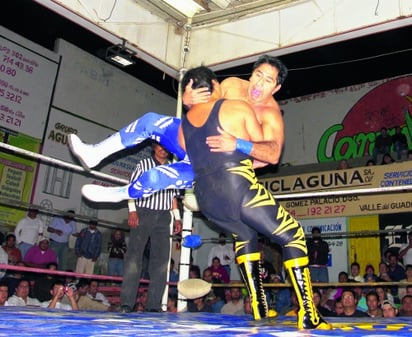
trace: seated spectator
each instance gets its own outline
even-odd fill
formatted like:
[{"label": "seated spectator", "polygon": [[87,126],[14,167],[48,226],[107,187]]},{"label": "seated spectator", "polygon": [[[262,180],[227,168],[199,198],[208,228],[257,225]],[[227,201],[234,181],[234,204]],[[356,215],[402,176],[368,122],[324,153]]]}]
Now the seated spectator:
[{"label": "seated spectator", "polygon": [[365,267],[364,282],[376,282],[378,281],[378,277],[375,273],[375,271],[373,265],[369,264]]},{"label": "seated spectator", "polygon": [[[225,304],[224,299],[225,295],[225,291],[223,287],[217,287],[213,288],[213,286],[210,291],[206,296],[206,304],[207,304],[212,307],[214,313],[220,313],[223,306]],[[213,279],[212,273],[210,269],[211,268],[206,268],[203,272],[203,280],[210,283],[222,283]]]},{"label": "seated spectator", "polygon": [[320,314],[323,316],[335,316],[333,312],[327,308],[321,305],[321,301],[322,295],[321,291],[318,289],[313,289],[313,301]]},{"label": "seated spectator", "polygon": [[87,296],[93,300],[101,303],[107,306],[109,306],[111,305],[107,298],[106,298],[104,294],[98,291],[99,284],[97,280],[91,279],[93,280],[90,280]]},{"label": "seated spectator", "polygon": [[[52,299],[52,295],[50,291],[53,285],[57,281],[58,277],[52,274],[40,274],[40,276],[36,277],[33,288],[33,297],[38,299],[41,303],[42,302],[48,301]],[[47,270],[57,270],[57,263],[52,262],[47,265]]]},{"label": "seated spectator", "polygon": [[385,153],[383,156],[381,165],[386,165],[394,163],[395,161],[390,154],[391,153]]},{"label": "seated spectator", "polygon": [[[400,282],[405,283],[412,283],[412,265],[410,264],[409,264],[405,266],[405,272],[406,276],[405,279],[400,280]],[[405,286],[400,286],[402,285],[398,286],[398,295],[401,300],[407,293],[407,287]]]},{"label": "seated spectator", "polygon": [[227,314],[238,315],[243,314],[243,301],[241,291],[239,287],[231,287],[230,290],[231,300],[229,301],[222,307],[221,312],[223,314]]},{"label": "seated spectator", "polygon": [[406,288],[406,295],[412,295],[412,285],[408,285]]},{"label": "seated spectator", "polygon": [[351,272],[349,276],[348,275],[348,280],[352,280],[358,282],[364,282],[364,278],[360,275],[360,267],[359,263],[355,262],[354,261],[351,265]]},{"label": "seated spectator", "polygon": [[167,306],[167,312],[177,313],[177,296],[172,294],[170,294],[168,295]]},{"label": "seated spectator", "polygon": [[[389,263],[388,274],[390,278],[393,282],[399,282],[406,277],[404,267],[399,264],[398,257],[396,254],[391,254],[389,257]],[[399,303],[398,292],[398,286],[396,286],[390,287],[391,294],[394,296],[394,301],[395,303]]]},{"label": "seated spectator", "polygon": [[297,314],[299,310],[299,305],[296,293],[294,292],[296,291],[291,291],[291,306],[287,308],[286,309],[285,307],[283,313],[281,311],[280,314],[282,313],[286,316],[297,316]]},{"label": "seated spectator", "polygon": [[387,300],[394,302],[392,294],[390,293],[388,289],[380,286],[376,287],[375,288],[375,292],[378,294],[379,302],[380,307],[384,301]]},{"label": "seated spectator", "polygon": [[46,268],[48,263],[52,262],[57,263],[57,257],[55,253],[49,246],[50,242],[48,238],[44,237],[40,239],[38,245],[31,246],[24,257],[24,261],[26,266],[30,267],[39,268]]},{"label": "seated spectator", "polygon": [[379,270],[378,281],[381,282],[392,282],[392,281],[388,273],[388,268],[389,270],[388,264],[384,262],[381,262],[379,265]]},{"label": "seated spectator", "polygon": [[[367,283],[371,283],[378,282],[378,277],[375,273],[375,271],[373,265],[369,264],[365,267],[364,282]],[[365,291],[366,294],[370,291],[375,289],[372,287],[365,287],[364,291]]]},{"label": "seated spectator", "polygon": [[[15,294],[15,291],[21,279],[26,277],[26,275],[24,275],[22,271],[14,270],[16,271],[10,271],[6,274],[2,280],[2,281],[8,285],[8,293],[9,297]],[[21,262],[17,262],[16,266],[22,267],[26,267],[23,261],[19,261]]]},{"label": "seated spectator", "polygon": [[350,289],[352,289],[356,296],[357,302],[357,309],[361,311],[366,312],[368,308],[367,305],[366,299],[365,292],[363,288],[358,282],[353,282],[356,284]]},{"label": "seated spectator", "polygon": [[200,267],[197,265],[190,265],[189,268],[189,278],[201,278],[200,271]]},{"label": "seated spectator", "polygon": [[97,301],[94,301],[89,297],[87,295],[89,288],[90,283],[89,280],[85,279],[79,279],[78,284],[77,282],[76,302],[77,300],[79,310],[105,311],[109,311],[111,307]]},{"label": "seated spectator", "polygon": [[2,247],[7,254],[8,256],[8,264],[12,265],[16,265],[16,263],[23,260],[23,258],[20,250],[16,245],[16,236],[13,234],[8,234],[6,237],[4,246]]},{"label": "seated spectator", "polygon": [[169,282],[174,284],[169,284],[169,294],[172,294],[177,296],[178,293],[176,284],[178,283],[179,279],[179,274],[175,269],[175,262],[173,258],[171,258],[170,265]]},{"label": "seated spectator", "polygon": [[24,278],[19,280],[19,282],[16,289],[16,294],[12,295],[8,300],[8,305],[11,306],[40,306],[41,302],[35,298],[33,298],[29,296],[30,290],[30,282],[28,279]]},{"label": "seated spectator", "polygon": [[135,306],[134,311],[141,312],[146,310],[147,303],[148,299],[148,296],[147,289],[140,288],[139,291]]},{"label": "seated spectator", "polygon": [[212,260],[212,265],[210,266],[209,267],[212,273],[213,278],[224,283],[229,283],[230,281],[229,275],[227,273],[226,269],[220,264],[220,260],[218,257],[214,257]]},{"label": "seated spectator", "polygon": [[366,162],[366,166],[375,166],[376,165],[376,161],[372,159],[370,159]]},{"label": "seated spectator", "polygon": [[346,159],[342,159],[339,163],[337,169],[338,170],[342,170],[351,168],[347,160]]},{"label": "seated spectator", "polygon": [[[338,276],[338,282],[341,283],[346,283],[349,281],[349,277],[347,272],[341,271]],[[336,291],[333,295],[333,299],[336,300],[339,298],[341,298],[344,288],[345,287],[339,287],[335,289],[337,290]]]},{"label": "seated spectator", "polygon": [[8,298],[8,288],[7,284],[2,281],[0,281],[0,306],[7,306],[9,305],[7,300]]},{"label": "seated spectator", "polygon": [[249,315],[253,315],[252,307],[251,304],[251,300],[249,295],[248,295],[244,297],[243,302],[243,308],[244,314]]},{"label": "seated spectator", "polygon": [[402,132],[401,126],[397,126],[395,130],[396,130],[394,135],[392,135],[392,142],[395,150],[397,154],[397,161],[401,160],[402,156],[402,152],[404,152],[408,150],[408,142],[406,136]]},{"label": "seated spectator", "polygon": [[343,317],[368,317],[368,314],[364,312],[357,309],[357,300],[355,292],[351,289],[345,289],[342,294],[342,297],[343,313],[338,316]]},{"label": "seated spectator", "polygon": [[[71,310],[79,310],[78,305],[75,299],[75,295],[74,294],[75,290],[71,287],[65,287],[64,283],[60,280],[55,280],[50,289],[50,293],[52,297],[51,300],[40,303],[42,307],[54,309]],[[65,294],[69,300],[70,304],[62,303],[62,299]]]},{"label": "seated spectator", "polygon": [[385,318],[394,318],[394,317],[398,316],[398,310],[393,302],[393,301],[388,300],[384,300],[382,303],[381,307],[384,319]]},{"label": "seated spectator", "polygon": [[[262,282],[267,284],[268,283],[272,283],[272,281],[276,274],[276,272],[272,264],[265,260],[265,255],[264,250],[260,250],[261,268],[261,274]],[[269,305],[272,301],[272,288],[264,288],[265,293],[267,302]]]},{"label": "seated spectator", "polygon": [[381,134],[376,137],[373,152],[373,158],[377,163],[377,158],[379,154],[391,153],[390,152],[390,151],[392,144],[392,138],[388,135],[387,130],[388,129],[384,127],[382,128],[381,129]]},{"label": "seated spectator", "polygon": [[381,308],[379,308],[379,299],[378,295],[375,291],[371,291],[367,293],[366,298],[367,310],[366,312],[369,316],[374,318],[383,317],[383,314]]},{"label": "seated spectator", "polygon": [[[291,307],[292,303],[291,302],[291,290],[288,288],[274,287],[276,288],[271,288],[272,290],[273,298],[275,303],[275,309],[278,313],[282,312],[286,308],[287,308]],[[272,278],[271,282],[274,283],[284,283],[282,276],[278,274],[275,274]]]},{"label": "seated spectator", "polygon": [[401,305],[399,311],[399,316],[406,317],[411,317],[412,315],[412,295],[406,295],[402,298],[401,303]]},{"label": "seated spectator", "polygon": [[[187,304],[187,311],[190,312],[213,312],[213,311],[212,307],[205,303],[205,296],[194,299],[190,300],[189,300]],[[242,310],[243,312],[243,307]]]},{"label": "seated spectator", "polygon": [[335,300],[333,311],[335,315],[335,316],[339,316],[343,314],[343,307],[342,298],[340,297]]}]

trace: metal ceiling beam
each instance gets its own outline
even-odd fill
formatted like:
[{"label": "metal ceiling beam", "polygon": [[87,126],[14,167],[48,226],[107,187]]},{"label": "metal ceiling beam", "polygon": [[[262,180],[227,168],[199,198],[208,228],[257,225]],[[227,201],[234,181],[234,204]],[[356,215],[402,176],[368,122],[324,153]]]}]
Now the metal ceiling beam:
[{"label": "metal ceiling beam", "polygon": [[182,15],[162,5],[161,0],[126,0],[111,2],[103,0],[34,0],[66,17],[114,44],[118,44],[125,40],[127,47],[137,52],[137,56],[173,77],[177,78],[182,62],[182,49],[189,47],[190,53],[184,54],[189,65],[204,64],[218,70],[252,62],[258,55],[266,53],[278,56],[412,24],[412,4],[410,0],[378,2],[370,0],[233,0],[224,11],[206,0],[197,0],[209,4],[209,10],[195,15],[190,23],[191,35],[190,45],[187,45],[185,33],[187,21]]}]

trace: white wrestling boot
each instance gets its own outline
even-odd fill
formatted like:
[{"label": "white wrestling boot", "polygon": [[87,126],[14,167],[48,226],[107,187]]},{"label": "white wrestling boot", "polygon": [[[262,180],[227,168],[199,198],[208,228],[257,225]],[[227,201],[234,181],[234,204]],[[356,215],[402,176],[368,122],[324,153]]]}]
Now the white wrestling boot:
[{"label": "white wrestling boot", "polygon": [[98,202],[118,202],[130,199],[129,193],[128,191],[129,185],[114,187],[106,187],[98,185],[92,184],[86,184],[81,188],[82,195],[86,198],[91,201]]},{"label": "white wrestling boot", "polygon": [[115,133],[102,141],[96,144],[87,144],[81,141],[81,139],[75,134],[69,134],[68,139],[68,143],[72,153],[78,158],[84,168],[90,169],[96,166],[104,159],[110,155],[114,153],[124,149],[126,147],[121,143],[121,138],[119,133]]}]

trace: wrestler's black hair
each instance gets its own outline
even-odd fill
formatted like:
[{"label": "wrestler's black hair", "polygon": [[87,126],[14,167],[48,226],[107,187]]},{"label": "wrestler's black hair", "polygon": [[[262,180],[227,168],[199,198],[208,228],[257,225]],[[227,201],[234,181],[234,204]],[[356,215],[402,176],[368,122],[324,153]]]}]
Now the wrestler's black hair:
[{"label": "wrestler's black hair", "polygon": [[213,71],[207,67],[203,66],[200,66],[195,68],[189,69],[185,74],[182,80],[181,86],[184,93],[185,88],[191,79],[193,80],[192,88],[194,89],[198,88],[205,87],[211,92],[213,91],[213,87],[212,80],[217,80],[217,78]]},{"label": "wrestler's black hair", "polygon": [[288,74],[288,70],[286,66],[284,65],[282,61],[275,57],[267,55],[263,55],[258,58],[258,59],[254,64],[252,70],[253,71],[261,65],[264,64],[268,64],[274,67],[278,70],[277,84],[283,84],[286,79]]}]

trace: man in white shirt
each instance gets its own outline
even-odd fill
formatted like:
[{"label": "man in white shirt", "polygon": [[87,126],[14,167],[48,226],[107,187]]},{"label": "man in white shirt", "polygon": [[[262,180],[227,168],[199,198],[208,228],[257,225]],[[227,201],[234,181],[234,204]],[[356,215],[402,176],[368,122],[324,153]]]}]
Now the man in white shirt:
[{"label": "man in white shirt", "polygon": [[226,236],[223,232],[219,234],[219,243],[213,247],[211,249],[208,256],[208,266],[211,266],[214,257],[218,257],[220,260],[221,264],[226,270],[228,274],[228,275],[230,279],[231,266],[230,266],[233,261],[234,261],[235,257],[234,251],[232,245],[226,245]]},{"label": "man in white shirt", "polygon": [[35,245],[36,242],[43,236],[44,224],[38,216],[39,210],[35,208],[29,208],[28,211],[27,216],[20,220],[15,227],[15,231],[16,241],[21,252],[23,259],[28,249]]},{"label": "man in white shirt", "polygon": [[8,305],[11,306],[40,306],[41,302],[35,298],[33,298],[29,297],[30,287],[30,282],[28,279],[22,278],[19,282],[16,289],[16,294],[11,296],[8,300]]},{"label": "man in white shirt", "polygon": [[399,258],[402,258],[403,260],[403,266],[412,265],[412,231],[408,233],[408,243],[403,245],[400,249],[399,252]]},{"label": "man in white shirt", "polygon": [[93,300],[105,304],[103,305],[109,306],[111,305],[107,298],[104,295],[104,294],[98,291],[98,287],[99,285],[97,280],[91,280],[90,283],[87,295],[89,297]]}]

